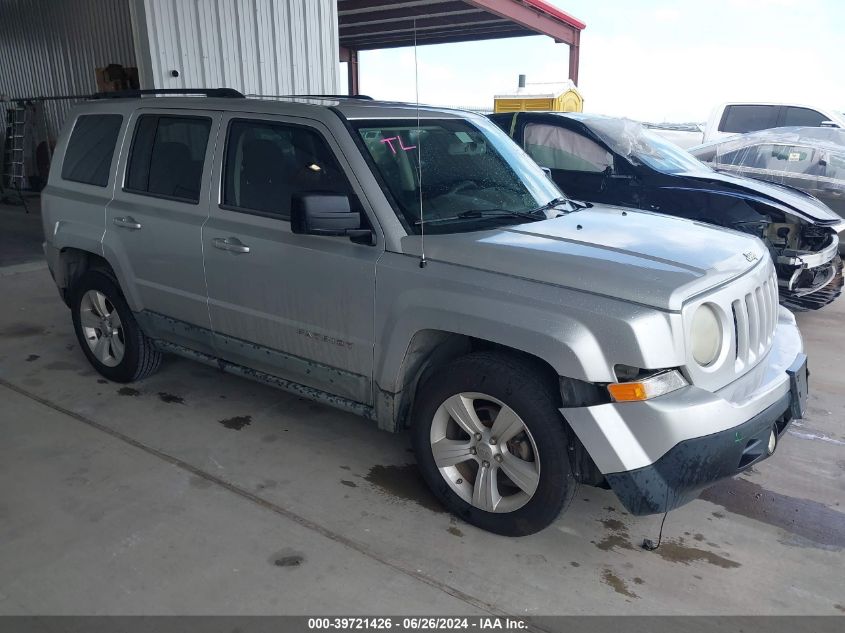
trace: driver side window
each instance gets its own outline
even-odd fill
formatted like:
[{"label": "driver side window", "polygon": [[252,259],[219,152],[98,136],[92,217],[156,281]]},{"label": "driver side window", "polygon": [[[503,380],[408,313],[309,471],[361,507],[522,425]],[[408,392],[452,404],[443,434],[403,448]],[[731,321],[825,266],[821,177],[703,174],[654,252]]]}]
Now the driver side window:
[{"label": "driver side window", "polygon": [[294,195],[309,193],[351,194],[351,188],[331,149],[317,131],[303,126],[281,124],[260,120],[235,119],[230,123],[225,154],[222,208],[289,220],[291,202]]},{"label": "driver side window", "polygon": [[609,167],[613,167],[613,155],[591,139],[570,130],[551,125],[528,123],[524,129],[524,146],[526,151],[540,166],[555,170],[590,172],[603,172]]}]

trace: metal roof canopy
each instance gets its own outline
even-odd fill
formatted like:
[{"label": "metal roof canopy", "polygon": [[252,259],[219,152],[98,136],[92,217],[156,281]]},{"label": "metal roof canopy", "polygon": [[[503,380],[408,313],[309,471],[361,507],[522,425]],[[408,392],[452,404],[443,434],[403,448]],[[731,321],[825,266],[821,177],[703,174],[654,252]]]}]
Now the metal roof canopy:
[{"label": "metal roof canopy", "polygon": [[416,20],[416,41],[417,45],[451,43],[525,36],[541,34],[551,37],[557,42],[569,44],[569,77],[576,85],[578,81],[580,33],[587,25],[543,0],[337,0],[341,61],[348,62],[349,88],[350,94],[358,94],[358,51],[387,48],[414,46]]}]

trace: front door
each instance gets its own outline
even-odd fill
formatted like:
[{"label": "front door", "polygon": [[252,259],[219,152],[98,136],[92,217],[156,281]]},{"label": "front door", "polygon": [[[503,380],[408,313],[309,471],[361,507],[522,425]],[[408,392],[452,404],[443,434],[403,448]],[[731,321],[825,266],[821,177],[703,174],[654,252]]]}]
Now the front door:
[{"label": "front door", "polygon": [[550,169],[553,179],[566,195],[576,200],[625,204],[630,196],[627,191],[630,187],[631,179],[615,173],[614,157],[606,148],[584,135],[565,127],[543,123],[526,123],[522,129],[524,149],[540,166]]},{"label": "front door", "polygon": [[222,161],[217,161],[215,177],[219,194],[211,201],[209,219],[203,231],[203,239],[210,317],[219,356],[228,361],[363,404],[371,405],[374,339],[375,267],[383,247],[354,243],[347,238],[293,234],[289,220],[292,195],[314,192],[327,192],[350,195],[353,206],[366,199],[327,129],[319,123],[308,119],[230,115],[221,124]]}]

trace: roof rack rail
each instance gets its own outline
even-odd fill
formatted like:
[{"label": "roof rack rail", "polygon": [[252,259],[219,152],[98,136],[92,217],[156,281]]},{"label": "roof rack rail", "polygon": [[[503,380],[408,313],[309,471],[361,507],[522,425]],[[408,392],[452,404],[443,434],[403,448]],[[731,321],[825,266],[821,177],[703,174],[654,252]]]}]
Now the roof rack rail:
[{"label": "roof rack rail", "polygon": [[230,98],[244,98],[243,93],[231,88],[187,88],[183,89],[152,89],[130,90],[107,92],[101,92],[91,95],[91,99],[108,99],[135,98],[147,95],[202,95],[207,97]]},{"label": "roof rack rail", "polygon": [[[370,101],[374,100],[371,96],[365,95],[354,95],[332,94],[289,94],[285,95],[271,95],[280,98],[313,98],[336,99],[349,99],[366,100]],[[254,95],[258,97],[262,95]]]}]

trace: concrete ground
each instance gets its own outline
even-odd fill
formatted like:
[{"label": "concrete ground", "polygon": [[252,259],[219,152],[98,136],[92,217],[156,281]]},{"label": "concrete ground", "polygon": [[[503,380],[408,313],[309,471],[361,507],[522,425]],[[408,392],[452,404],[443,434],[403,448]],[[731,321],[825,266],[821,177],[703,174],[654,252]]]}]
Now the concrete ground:
[{"label": "concrete ground", "polygon": [[43,259],[41,244],[43,240],[43,234],[40,215],[40,198],[26,194],[24,200],[17,198],[17,194],[9,194],[10,198],[17,204],[0,204],[0,267],[12,265],[17,265]]},{"label": "concrete ground", "polygon": [[483,532],[446,514],[424,489],[416,473],[407,436],[381,433],[365,420],[185,360],[168,358],[158,375],[129,386],[109,383],[94,373],[76,344],[68,311],[60,301],[45,267],[33,265],[0,269],[0,555],[0,614],[475,614],[842,614],[845,610],[845,431],[842,426],[845,376],[840,370],[845,338],[845,299],[821,312],[799,316],[813,368],[808,419],[792,428],[774,457],[740,477],[714,486],[698,500],[668,515],[661,547],[653,553],[639,548],[643,538],[657,538],[661,516],[631,518],[609,491],[581,487],[568,511],[551,527],[532,537],[510,539]]}]

